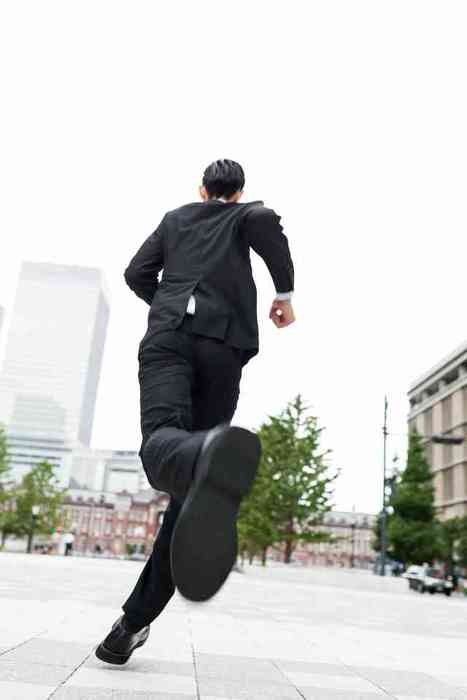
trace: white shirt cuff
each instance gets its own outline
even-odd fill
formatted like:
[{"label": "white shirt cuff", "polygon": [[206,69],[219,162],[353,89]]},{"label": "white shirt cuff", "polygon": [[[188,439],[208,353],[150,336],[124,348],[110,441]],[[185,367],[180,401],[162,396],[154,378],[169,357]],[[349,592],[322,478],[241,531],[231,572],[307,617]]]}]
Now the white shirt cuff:
[{"label": "white shirt cuff", "polygon": [[289,301],[291,300],[293,295],[293,291],[289,291],[291,292],[283,293],[276,293],[276,295],[275,300],[280,301]]}]

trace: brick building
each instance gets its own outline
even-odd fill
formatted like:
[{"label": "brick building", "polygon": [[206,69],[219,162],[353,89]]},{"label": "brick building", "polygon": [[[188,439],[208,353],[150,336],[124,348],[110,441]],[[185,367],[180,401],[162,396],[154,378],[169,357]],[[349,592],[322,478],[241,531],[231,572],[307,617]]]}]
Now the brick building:
[{"label": "brick building", "polygon": [[[375,553],[372,546],[374,536],[373,531],[376,519],[375,515],[366,513],[330,511],[324,515],[321,525],[316,525],[316,531],[323,532],[331,536],[331,541],[318,543],[306,543],[298,545],[293,554],[293,561],[308,566],[327,566],[350,567],[363,568],[367,569],[373,566],[375,559]],[[273,558],[279,560],[283,559],[283,551],[275,551]]]},{"label": "brick building", "polygon": [[118,494],[103,494],[95,496],[71,494],[65,503],[63,510],[67,528],[75,534],[74,551],[85,554],[94,554],[98,552],[108,556],[124,556],[130,554],[149,554],[162,521],[168,502],[168,495],[148,489],[137,494],[122,492]]}]

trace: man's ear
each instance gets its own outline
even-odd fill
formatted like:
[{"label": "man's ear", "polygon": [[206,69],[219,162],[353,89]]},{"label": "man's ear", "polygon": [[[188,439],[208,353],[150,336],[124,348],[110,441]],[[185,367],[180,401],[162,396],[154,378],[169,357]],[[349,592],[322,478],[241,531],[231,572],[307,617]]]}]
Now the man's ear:
[{"label": "man's ear", "polygon": [[208,192],[204,186],[205,185],[200,185],[199,188],[199,192],[200,196],[203,201],[207,201],[209,198]]}]

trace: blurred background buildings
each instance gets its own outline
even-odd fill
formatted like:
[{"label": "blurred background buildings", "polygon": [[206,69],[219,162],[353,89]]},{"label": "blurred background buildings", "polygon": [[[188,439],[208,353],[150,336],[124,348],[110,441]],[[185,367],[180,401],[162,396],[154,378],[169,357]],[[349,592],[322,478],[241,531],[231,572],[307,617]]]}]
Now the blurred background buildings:
[{"label": "blurred background buildings", "polygon": [[[409,416],[409,428],[414,429],[427,438],[425,442],[425,452],[434,474],[435,503],[440,515],[444,519],[467,515],[467,341],[414,381],[409,390],[410,411]],[[434,434],[441,434],[445,436],[459,436],[465,439],[463,444],[455,445],[432,444],[428,438]]]},{"label": "blurred background buildings", "polygon": [[90,268],[44,263],[23,262],[10,322],[2,371],[0,377],[0,422],[6,426],[14,479],[19,480],[33,466],[42,460],[47,460],[57,466],[57,473],[63,485],[68,485],[71,475],[71,451],[80,446],[89,446],[109,315],[109,298],[101,270]]},{"label": "blurred background buildings", "polygon": [[[109,297],[102,272],[97,269],[46,263],[23,262],[6,339],[4,362],[0,377],[0,421],[6,428],[13,479],[18,481],[35,465],[45,459],[54,465],[61,485],[69,490],[65,508],[67,519],[76,534],[75,549],[81,552],[106,552],[111,555],[125,554],[129,547],[140,553],[147,552],[160,524],[167,497],[150,489],[136,450],[93,449],[90,445],[96,400],[110,309]],[[434,434],[467,437],[467,346],[466,342],[413,382],[408,393],[410,407],[407,425],[426,437],[425,450],[434,474],[436,505],[443,519],[467,514],[467,440],[461,445],[433,444],[429,438]],[[300,546],[293,555],[296,563],[317,565],[371,567],[375,558],[372,546],[375,515],[332,511],[324,517],[319,529],[332,536],[331,541]],[[5,312],[0,306],[0,333],[5,333]]]}]

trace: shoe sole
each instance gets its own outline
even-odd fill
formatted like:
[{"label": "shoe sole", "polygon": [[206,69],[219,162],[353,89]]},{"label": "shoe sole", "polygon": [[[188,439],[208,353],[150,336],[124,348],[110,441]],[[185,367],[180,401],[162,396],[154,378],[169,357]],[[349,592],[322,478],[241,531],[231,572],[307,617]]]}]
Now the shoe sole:
[{"label": "shoe sole", "polygon": [[111,651],[105,647],[102,643],[96,648],[95,653],[96,657],[100,660],[111,664],[118,665],[122,665],[126,663],[130,658],[133,652],[144,644],[146,640],[145,640],[138,643],[134,648],[130,654],[126,655],[122,655]]},{"label": "shoe sole", "polygon": [[197,467],[198,477],[190,488],[176,523],[171,542],[171,564],[174,581],[180,593],[189,600],[200,602],[211,598],[225,582],[237,558],[237,535],[236,522],[241,501],[250,491],[256,475],[261,453],[261,443],[255,434],[241,428],[229,427],[215,436],[200,458]]}]

